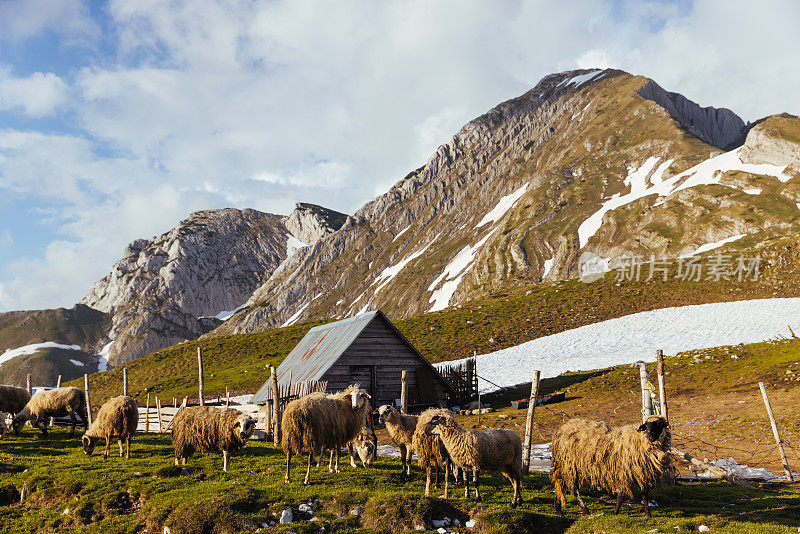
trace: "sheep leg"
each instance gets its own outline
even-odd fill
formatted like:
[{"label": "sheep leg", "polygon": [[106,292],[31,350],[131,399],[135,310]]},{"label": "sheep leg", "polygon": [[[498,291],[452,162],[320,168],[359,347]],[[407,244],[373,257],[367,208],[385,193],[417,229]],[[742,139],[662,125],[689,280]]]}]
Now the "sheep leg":
[{"label": "sheep leg", "polygon": [[123,457],[123,439],[121,438],[118,439],[119,451],[120,451],[119,454],[120,457]]},{"label": "sheep leg", "polygon": [[644,511],[647,518],[651,518],[651,513],[649,507],[648,491],[643,491],[642,494],[642,502]]},{"label": "sheep leg", "polygon": [[441,486],[440,487],[439,477],[439,466],[438,461],[435,468],[435,486],[438,490]]},{"label": "sheep leg", "polygon": [[40,429],[42,433],[42,437],[47,437],[48,433],[46,426],[38,418],[33,420],[32,425],[33,426]]},{"label": "sheep leg", "polygon": [[354,449],[352,443],[348,443],[348,449],[350,456],[350,463],[353,468],[357,468],[357,464],[355,460],[354,453]]},{"label": "sheep leg", "polygon": [[466,469],[463,469],[462,473],[464,484],[465,489],[464,493],[464,497],[465,499],[469,499],[469,480],[468,476],[467,471]]},{"label": "sheep leg", "polygon": [[126,459],[129,459],[130,457],[131,436],[129,434],[126,439]]},{"label": "sheep leg", "polygon": [[324,455],[325,449],[326,448],[322,448],[320,452],[320,454],[316,464],[316,467],[321,467],[322,463],[322,459]]},{"label": "sheep leg", "polygon": [[583,514],[588,514],[589,512],[587,507],[586,507],[578,489],[576,488],[574,492],[574,495],[576,498],[580,509]]},{"label": "sheep leg", "polygon": [[[335,461],[333,469],[331,472],[334,473],[340,473],[339,461],[340,459],[340,453],[341,451],[339,446],[335,446]],[[332,459],[332,464],[333,462],[334,450],[331,451]]]},{"label": "sheep leg", "polygon": [[104,461],[108,458],[110,449],[110,437],[106,435],[105,440],[105,448],[103,456]]},{"label": "sheep leg", "polygon": [[622,493],[618,493],[617,495],[615,509],[614,514],[617,515],[619,514],[619,511],[623,501],[623,495]]},{"label": "sheep leg", "polygon": [[310,484],[310,474],[314,456],[314,452],[310,451],[309,453],[307,469],[306,475],[304,481],[305,486]]},{"label": "sheep leg", "polygon": [[401,472],[403,480],[407,480],[406,469],[406,446],[401,444],[399,447],[400,451],[401,461]]},{"label": "sheep leg", "polygon": [[77,426],[77,419],[74,412],[70,411],[69,414],[71,421],[71,426],[70,437],[74,436],[75,427]]},{"label": "sheep leg", "polygon": [[224,450],[222,451],[223,457],[223,470],[226,474],[228,472],[228,468],[229,452],[228,450]]},{"label": "sheep leg", "polygon": [[477,468],[473,468],[473,481],[475,488],[474,495],[475,493],[475,502],[481,502],[482,500],[479,490],[479,471]]},{"label": "sheep leg", "polygon": [[411,469],[413,450],[407,447],[406,450],[406,459],[405,463],[406,471],[406,480],[410,480],[411,476]]},{"label": "sheep leg", "polygon": [[426,465],[426,479],[425,494],[424,492],[425,497],[428,497],[430,492],[431,476],[431,469],[430,465]]},{"label": "sheep leg", "polygon": [[444,472],[444,498],[449,500],[449,485],[450,467],[450,463],[445,461]]},{"label": "sheep leg", "polygon": [[330,454],[329,467],[329,471],[330,473],[334,473],[334,449],[331,449]]},{"label": "sheep leg", "polygon": [[291,451],[287,450],[286,455],[286,468],[285,479],[285,483],[289,483],[290,481],[290,477],[291,455]]}]

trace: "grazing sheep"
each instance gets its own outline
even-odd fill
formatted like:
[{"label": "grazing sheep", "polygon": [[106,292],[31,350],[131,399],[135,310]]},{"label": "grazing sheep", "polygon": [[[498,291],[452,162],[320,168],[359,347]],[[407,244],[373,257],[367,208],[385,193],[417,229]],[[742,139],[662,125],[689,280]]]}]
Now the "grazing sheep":
[{"label": "grazing sheep", "polygon": [[195,451],[208,452],[222,451],[223,456],[223,471],[227,472],[229,455],[243,448],[252,435],[255,428],[255,421],[248,415],[234,409],[219,409],[211,407],[197,407],[186,408],[178,412],[173,419],[172,428],[172,440],[176,467],[179,460],[185,466],[187,458],[191,458]]},{"label": "grazing sheep", "polygon": [[[377,456],[377,438],[373,430],[366,425],[357,436],[347,444],[348,450],[350,454],[350,463],[352,467],[357,468],[356,455],[360,459],[364,467],[369,467]],[[332,449],[330,455],[329,469],[330,473],[339,472],[339,467],[335,460],[334,453]],[[316,464],[317,468],[321,466],[325,450],[323,447]]]},{"label": "grazing sheep", "polygon": [[399,447],[401,459],[401,473],[406,480],[410,477],[411,471],[411,459],[414,451],[413,444],[413,436],[416,429],[419,417],[410,415],[404,415],[395,407],[388,405],[383,405],[378,409],[379,415],[379,421],[387,426],[386,428],[395,445]]},{"label": "grazing sheep", "polygon": [[619,512],[624,497],[633,498],[635,493],[642,493],[644,513],[649,517],[648,496],[649,491],[663,482],[671,474],[672,466],[670,453],[671,437],[667,422],[662,416],[649,416],[642,425],[628,425],[614,430],[604,423],[577,419],[568,420],[554,435],[552,447],[553,458],[551,476],[555,489],[554,507],[559,514],[566,505],[565,489],[574,495],[582,512],[589,513],[579,493],[580,486],[585,485],[617,496],[615,515]]},{"label": "grazing sheep", "polygon": [[465,498],[469,497],[469,482],[466,470],[472,468],[474,481],[476,502],[482,501],[479,490],[479,472],[483,470],[498,471],[508,478],[512,484],[514,491],[511,503],[512,509],[523,502],[520,489],[522,482],[522,444],[519,435],[514,431],[502,429],[492,429],[483,431],[467,430],[460,426],[453,417],[436,416],[432,417],[428,432],[440,436],[449,455],[455,465],[464,469],[465,491]]},{"label": "grazing sheep", "polygon": [[435,486],[439,488],[439,471],[441,467],[444,471],[445,485],[445,498],[449,498],[449,477],[452,462],[440,436],[429,433],[431,420],[436,416],[452,418],[456,415],[449,410],[440,408],[431,408],[424,411],[419,417],[412,441],[412,448],[417,454],[419,466],[426,471],[425,497],[429,496],[432,468],[435,463]]},{"label": "grazing sheep", "polygon": [[11,414],[12,417],[21,411],[30,400],[31,396],[27,389],[8,385],[0,385],[0,411]]},{"label": "grazing sheep", "polygon": [[130,449],[131,439],[136,431],[139,417],[137,405],[133,397],[123,395],[112,398],[102,405],[95,420],[82,438],[83,451],[87,455],[91,455],[97,442],[101,439],[105,439],[105,449],[103,455],[104,460],[108,458],[111,438],[117,436],[121,458],[123,455],[123,439],[126,443],[127,447],[126,459],[130,459]]},{"label": "grazing sheep", "polygon": [[330,395],[318,393],[308,395],[292,401],[287,405],[282,418],[282,447],[286,457],[286,469],[285,482],[290,483],[291,454],[301,455],[305,449],[309,453],[307,469],[304,484],[310,484],[310,475],[313,459],[322,452],[322,448],[330,448],[336,455],[336,463],[338,467],[338,458],[340,449],[356,437],[364,427],[367,413],[371,410],[368,400],[371,396],[357,384],[350,386],[341,393]]},{"label": "grazing sheep", "polygon": [[83,390],[73,387],[65,387],[57,389],[38,392],[32,397],[21,411],[13,418],[12,427],[15,435],[19,435],[21,429],[27,421],[31,421],[33,426],[39,428],[42,432],[42,438],[47,436],[47,423],[50,417],[63,417],[68,415],[72,422],[70,436],[74,436],[74,431],[77,424],[76,414],[80,416],[83,422],[84,430],[88,428],[85,398]]}]

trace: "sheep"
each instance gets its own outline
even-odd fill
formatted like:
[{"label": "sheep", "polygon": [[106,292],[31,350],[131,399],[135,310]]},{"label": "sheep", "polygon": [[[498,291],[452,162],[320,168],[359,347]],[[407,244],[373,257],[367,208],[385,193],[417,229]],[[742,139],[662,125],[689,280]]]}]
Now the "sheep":
[{"label": "sheep", "polygon": [[0,441],[4,438],[6,434],[8,429],[7,422],[8,414],[4,412],[0,411]]},{"label": "sheep", "polygon": [[19,435],[21,429],[27,421],[31,421],[33,426],[40,428],[43,438],[47,436],[47,422],[50,417],[61,417],[69,415],[72,422],[70,437],[74,436],[74,431],[77,424],[76,414],[80,416],[83,421],[84,430],[88,429],[88,420],[84,393],[81,389],[73,387],[65,387],[57,389],[38,392],[32,397],[21,411],[13,418],[12,427],[15,435]]},{"label": "sheep", "polygon": [[112,398],[102,405],[96,418],[82,437],[83,452],[87,455],[91,455],[97,442],[101,439],[105,439],[105,449],[103,455],[103,460],[108,459],[111,439],[115,435],[118,439],[120,457],[123,457],[123,439],[127,446],[126,459],[130,459],[130,449],[131,439],[136,431],[139,417],[137,404],[133,398],[129,396],[122,395]]},{"label": "sheep", "polygon": [[566,505],[565,489],[575,496],[582,513],[589,513],[578,491],[584,485],[616,496],[615,515],[618,513],[624,497],[633,498],[635,492],[642,493],[644,513],[649,518],[648,493],[670,476],[673,468],[670,455],[671,437],[668,423],[662,416],[649,416],[642,425],[627,425],[614,430],[604,423],[579,419],[568,420],[554,435],[552,446],[553,463],[550,477],[555,487],[554,509],[560,514]]},{"label": "sheep", "polygon": [[[366,425],[357,436],[347,444],[348,450],[350,454],[350,463],[352,467],[357,468],[356,460],[356,456],[360,459],[364,467],[370,467],[372,463],[377,457],[377,438],[373,430]],[[335,463],[333,450],[331,450],[329,468],[330,473],[339,472],[339,466]],[[321,466],[325,450],[323,447],[316,464],[317,468]]]},{"label": "sheep", "polygon": [[12,417],[21,411],[30,400],[31,396],[27,389],[19,387],[7,385],[0,385],[0,411],[10,414]]},{"label": "sheep", "polygon": [[440,408],[430,408],[420,414],[415,431],[412,438],[412,448],[417,454],[419,466],[426,470],[426,477],[425,496],[429,497],[432,464],[436,464],[436,487],[439,488],[439,469],[444,468],[445,484],[445,498],[449,498],[449,480],[451,460],[440,436],[428,433],[430,422],[436,416],[454,418],[454,413],[449,410]]},{"label": "sheep", "polygon": [[499,471],[508,478],[514,489],[511,505],[512,509],[523,502],[520,489],[522,482],[522,444],[519,435],[514,431],[502,429],[491,429],[483,431],[467,430],[460,426],[454,418],[437,415],[431,419],[428,432],[434,435],[439,435],[450,457],[455,465],[464,469],[465,491],[465,498],[469,498],[469,481],[465,470],[472,468],[476,503],[481,501],[479,489],[479,470]]},{"label": "sheep", "polygon": [[394,444],[399,447],[401,459],[401,472],[404,479],[408,480],[411,474],[411,459],[414,451],[413,442],[413,436],[416,429],[419,417],[417,416],[401,414],[396,407],[388,405],[383,405],[378,409],[379,415],[379,421],[384,424]]},{"label": "sheep", "polygon": [[255,421],[248,415],[234,409],[221,409],[199,406],[186,408],[179,411],[173,419],[171,436],[174,452],[175,465],[186,465],[186,460],[192,457],[195,451],[208,452],[221,451],[223,456],[223,472],[227,473],[230,454],[243,448],[252,435],[255,428]]},{"label": "sheep", "polygon": [[306,449],[309,453],[307,469],[304,484],[310,484],[310,475],[313,459],[320,454],[323,448],[329,448],[335,451],[338,465],[339,450],[358,435],[364,427],[367,413],[371,410],[368,400],[371,396],[357,384],[350,386],[342,392],[334,395],[311,394],[292,401],[287,405],[282,418],[282,448],[286,456],[286,467],[285,482],[290,483],[290,467],[292,454],[300,455]]}]

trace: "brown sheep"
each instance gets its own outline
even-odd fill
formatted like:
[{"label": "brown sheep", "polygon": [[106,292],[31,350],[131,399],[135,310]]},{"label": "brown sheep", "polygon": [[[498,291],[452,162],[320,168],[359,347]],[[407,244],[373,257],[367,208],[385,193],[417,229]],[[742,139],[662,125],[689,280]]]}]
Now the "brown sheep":
[{"label": "brown sheep", "polygon": [[27,389],[8,385],[0,385],[0,411],[10,414],[12,417],[21,411],[30,400],[31,396]]},{"label": "brown sheep", "polygon": [[234,409],[219,409],[211,407],[190,407],[179,411],[174,417],[172,425],[172,440],[175,465],[179,465],[179,459],[184,466],[187,459],[192,457],[196,451],[207,452],[221,451],[223,455],[223,471],[227,473],[229,455],[243,448],[252,435],[255,428],[255,421],[248,415]]},{"label": "brown sheep", "polygon": [[439,488],[439,471],[441,467],[444,471],[445,483],[445,498],[449,498],[449,480],[451,464],[450,458],[440,436],[431,434],[429,426],[433,417],[438,416],[454,418],[455,414],[449,410],[440,408],[430,408],[420,414],[414,434],[412,446],[417,455],[419,466],[426,471],[425,497],[429,496],[432,467],[435,463],[436,487]]},{"label": "brown sheep", "polygon": [[102,405],[95,420],[82,438],[83,451],[87,455],[91,455],[99,439],[105,439],[105,449],[103,455],[104,460],[108,458],[111,438],[117,436],[121,458],[123,455],[123,439],[126,443],[127,447],[125,458],[129,459],[131,439],[136,431],[139,417],[137,404],[132,397],[123,395],[112,398]]},{"label": "brown sheep", "polygon": [[387,405],[383,405],[378,409],[379,415],[379,421],[387,426],[386,428],[395,445],[399,447],[401,459],[401,473],[406,480],[410,477],[411,471],[411,459],[414,452],[413,441],[413,436],[417,426],[418,420],[418,416],[408,415],[401,414],[399,410],[393,406]]},{"label": "brown sheep", "polygon": [[[522,484],[522,444],[519,435],[514,431],[502,429],[492,429],[483,431],[467,430],[460,426],[454,418],[434,416],[430,424],[432,434],[441,436],[444,446],[455,465],[464,469],[472,469],[476,503],[481,500],[479,489],[479,471],[484,470],[499,471],[511,481],[514,491],[511,503],[512,509],[523,502],[520,489]],[[469,498],[469,481],[465,471],[465,498]]]},{"label": "brown sheep", "polygon": [[85,398],[83,390],[73,387],[66,387],[57,389],[38,392],[32,397],[21,411],[13,418],[12,427],[15,435],[19,435],[21,429],[27,421],[31,421],[33,426],[39,428],[42,432],[42,438],[47,436],[47,423],[50,417],[63,417],[68,415],[72,422],[70,436],[74,436],[74,431],[77,424],[76,414],[80,416],[85,430],[88,428]]},{"label": "brown sheep", "polygon": [[635,493],[642,493],[644,513],[649,517],[648,492],[668,478],[672,470],[670,450],[671,436],[667,422],[662,416],[649,416],[642,425],[628,425],[614,430],[604,423],[577,419],[568,420],[554,435],[552,447],[553,461],[550,475],[555,487],[554,507],[559,514],[566,505],[565,489],[575,496],[582,512],[589,513],[579,493],[581,485],[585,485],[617,496],[615,515],[619,512],[624,497],[633,498]]},{"label": "brown sheep", "polygon": [[286,469],[285,482],[290,483],[291,454],[301,455],[305,449],[309,453],[307,469],[304,484],[309,484],[312,463],[315,457],[321,453],[323,448],[329,448],[335,452],[337,467],[340,449],[356,437],[365,425],[366,416],[371,409],[368,400],[371,396],[357,384],[349,386],[345,391],[334,395],[311,394],[290,402],[285,409],[282,420],[282,447],[286,457]]}]

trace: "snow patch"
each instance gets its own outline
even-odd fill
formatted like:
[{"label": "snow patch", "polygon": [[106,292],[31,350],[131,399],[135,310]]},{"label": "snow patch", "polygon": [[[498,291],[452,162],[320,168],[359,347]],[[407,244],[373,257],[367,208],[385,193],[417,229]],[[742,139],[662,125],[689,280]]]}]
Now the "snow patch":
[{"label": "snow patch", "polygon": [[746,194],[755,195],[759,195],[762,191],[761,189],[757,188],[749,188],[747,189],[743,189],[743,190]]},{"label": "snow patch", "polygon": [[548,275],[552,268],[554,263],[554,258],[550,258],[550,259],[544,261],[544,264],[542,278],[544,278]]},{"label": "snow patch", "polygon": [[699,247],[693,252],[688,254],[681,255],[680,257],[684,258],[700,254],[720,247],[726,244],[740,239],[746,236],[748,234],[741,234],[730,237],[720,240],[721,241],[706,244]]},{"label": "snow patch", "polygon": [[411,225],[410,225],[406,227],[397,234],[392,241],[393,242],[394,242],[400,237],[407,231],[408,231]]},{"label": "snow patch", "polygon": [[381,290],[410,263],[410,262],[424,254],[429,247],[435,242],[438,237],[438,234],[434,239],[421,249],[411,254],[401,261],[394,265],[386,268],[374,280],[371,285],[380,284],[373,292],[373,296]]},{"label": "snow patch", "polygon": [[81,350],[80,345],[68,345],[51,342],[44,342],[42,343],[32,344],[12,349],[7,349],[0,357],[0,365],[16,357],[24,355],[29,355],[34,353],[41,349],[50,348],[57,348],[71,350]]},{"label": "snow patch", "polygon": [[515,204],[524,194],[527,191],[528,185],[527,183],[508,195],[502,197],[494,208],[488,213],[481,220],[474,228],[479,228],[491,222],[495,222],[501,219]]},{"label": "snow patch", "polygon": [[[786,479],[785,475],[777,475],[765,469],[752,467],[743,464],[739,464],[733,457],[725,459],[720,459],[709,462],[711,464],[719,467],[736,477],[743,479],[771,480],[780,479]],[[721,477],[708,471],[696,474],[698,478],[707,478],[716,479]],[[798,476],[796,473],[793,473],[794,478]]]},{"label": "snow patch", "polygon": [[567,371],[595,369],[639,361],[645,355],[654,354],[653,347],[662,348],[667,355],[682,351],[743,343],[753,343],[788,335],[787,324],[800,315],[800,298],[776,298],[718,303],[668,308],[638,313],[569,330],[480,356],[477,361],[478,373],[487,380],[480,380],[480,390],[489,391],[497,388],[490,381],[502,386],[516,385],[527,377],[520,375],[520,369],[540,369],[543,377],[551,377]]},{"label": "snow patch", "polygon": [[[451,299],[466,272],[467,273],[473,262],[478,251],[497,230],[497,228],[488,233],[486,236],[473,246],[468,246],[461,250],[445,268],[441,274],[432,282],[428,289],[433,292],[429,302],[433,304],[429,311],[430,312],[442,310],[448,306]],[[440,289],[434,290],[443,281],[445,282]]]},{"label": "snow patch", "polygon": [[99,359],[98,366],[98,372],[104,372],[108,370],[109,360],[108,362],[110,350],[113,343],[113,339],[103,347],[98,354]]},{"label": "snow patch", "polygon": [[246,301],[245,303],[237,307],[233,310],[227,311],[222,311],[217,314],[214,317],[220,320],[225,321],[231,317],[237,312],[242,309],[246,306]]},{"label": "snow patch", "polygon": [[580,75],[575,76],[567,80],[565,80],[559,83],[558,86],[567,86],[571,84],[575,84],[574,89],[577,89],[581,85],[589,81],[598,76],[602,71],[598,69],[588,73]]},{"label": "snow patch", "polygon": [[84,363],[80,361],[72,359],[70,359],[70,362],[76,366],[83,367],[84,367]]},{"label": "snow patch", "polygon": [[304,248],[308,246],[308,244],[301,241],[292,235],[287,233],[287,246],[286,257],[288,258],[295,254],[299,249]]},{"label": "snow patch", "polygon": [[300,316],[305,310],[309,305],[311,301],[306,303],[291,316],[282,326],[283,327],[291,326],[297,322]]}]

